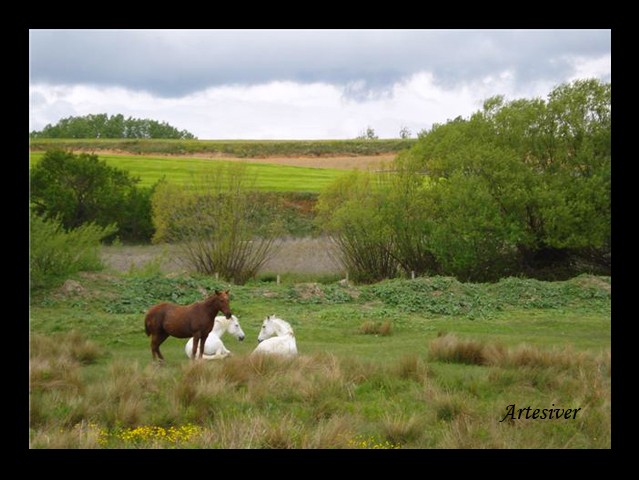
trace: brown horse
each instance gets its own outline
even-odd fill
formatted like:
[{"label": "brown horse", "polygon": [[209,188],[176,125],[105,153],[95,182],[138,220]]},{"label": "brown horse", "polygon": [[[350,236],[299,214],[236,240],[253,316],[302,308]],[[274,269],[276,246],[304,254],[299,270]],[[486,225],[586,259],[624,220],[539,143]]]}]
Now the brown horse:
[{"label": "brown horse", "polygon": [[151,349],[154,361],[158,356],[161,361],[165,360],[158,347],[170,336],[181,338],[193,337],[193,343],[192,358],[195,359],[199,344],[199,358],[202,358],[205,342],[214,325],[216,315],[221,311],[227,318],[231,318],[232,313],[229,304],[228,290],[222,292],[216,290],[214,294],[202,301],[185,306],[164,302],[150,308],[145,317],[145,327],[146,335],[151,337]]}]

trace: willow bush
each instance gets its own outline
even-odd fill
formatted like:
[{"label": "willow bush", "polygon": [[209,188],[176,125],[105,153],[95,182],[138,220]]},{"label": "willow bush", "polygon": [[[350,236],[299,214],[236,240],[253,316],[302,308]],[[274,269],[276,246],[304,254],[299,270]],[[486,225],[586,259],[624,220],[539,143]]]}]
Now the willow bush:
[{"label": "willow bush", "polygon": [[221,165],[211,173],[212,178],[194,179],[189,189],[165,182],[159,184],[152,199],[153,209],[153,219],[156,230],[154,242],[167,242],[176,244],[182,261],[188,266],[198,272],[211,275],[218,274],[223,278],[236,284],[242,284],[256,275],[260,268],[274,251],[281,228],[280,223],[270,218],[264,218],[257,192],[253,188],[255,179],[249,176],[245,164]]},{"label": "willow bush", "polygon": [[322,193],[318,202],[322,227],[339,243],[344,263],[355,279],[370,281],[396,276],[398,271],[412,271],[419,275],[450,275],[466,281],[493,281],[503,277],[519,274],[549,280],[565,279],[580,273],[610,274],[611,237],[611,85],[597,80],[580,80],[554,88],[545,99],[520,99],[507,102],[500,96],[487,99],[482,108],[467,119],[459,117],[425,131],[412,148],[399,154],[387,174],[358,174],[340,179]]},{"label": "willow bush", "polygon": [[59,282],[69,275],[79,271],[90,271],[102,269],[103,265],[100,258],[100,241],[117,231],[115,225],[103,227],[91,223],[85,224],[74,229],[66,230],[58,219],[46,219],[32,212],[30,218],[30,281],[32,289]]}]

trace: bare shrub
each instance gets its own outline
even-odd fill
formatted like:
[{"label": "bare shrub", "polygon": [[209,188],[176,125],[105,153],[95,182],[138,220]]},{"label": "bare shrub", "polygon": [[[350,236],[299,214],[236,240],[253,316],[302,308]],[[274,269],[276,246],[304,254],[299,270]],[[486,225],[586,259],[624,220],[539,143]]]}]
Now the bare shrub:
[{"label": "bare shrub", "polygon": [[275,241],[282,229],[277,222],[264,221],[259,212],[260,202],[255,199],[254,179],[250,179],[244,164],[236,164],[217,167],[211,178],[196,180],[188,191],[167,182],[158,186],[153,197],[153,219],[157,230],[153,240],[175,243],[184,263],[199,272],[212,275],[217,274],[227,280],[240,285],[255,276],[274,251]]}]

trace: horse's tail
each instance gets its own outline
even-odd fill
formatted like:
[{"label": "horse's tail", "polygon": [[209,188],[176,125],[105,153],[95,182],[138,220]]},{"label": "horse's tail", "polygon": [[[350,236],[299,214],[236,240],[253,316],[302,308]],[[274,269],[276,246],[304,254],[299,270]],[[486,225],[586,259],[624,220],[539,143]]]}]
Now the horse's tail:
[{"label": "horse's tail", "polygon": [[157,322],[158,312],[156,306],[150,309],[147,313],[145,317],[145,332],[147,336],[151,335],[157,326]]},{"label": "horse's tail", "polygon": [[145,332],[147,336],[150,336],[151,334],[151,315],[149,312],[145,317]]}]

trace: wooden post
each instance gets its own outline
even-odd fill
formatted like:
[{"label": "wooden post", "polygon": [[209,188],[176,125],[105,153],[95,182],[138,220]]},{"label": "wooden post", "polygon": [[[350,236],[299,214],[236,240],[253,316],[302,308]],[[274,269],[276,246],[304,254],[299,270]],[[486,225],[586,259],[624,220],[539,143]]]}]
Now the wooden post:
[{"label": "wooden post", "polygon": [[413,271],[411,271],[411,279],[414,280],[415,278],[415,272]]},{"label": "wooden post", "polygon": [[219,273],[217,272],[216,271],[215,276],[216,281],[220,280],[219,279]]},{"label": "wooden post", "polygon": [[276,278],[277,285],[280,285],[280,275],[278,274]]}]

